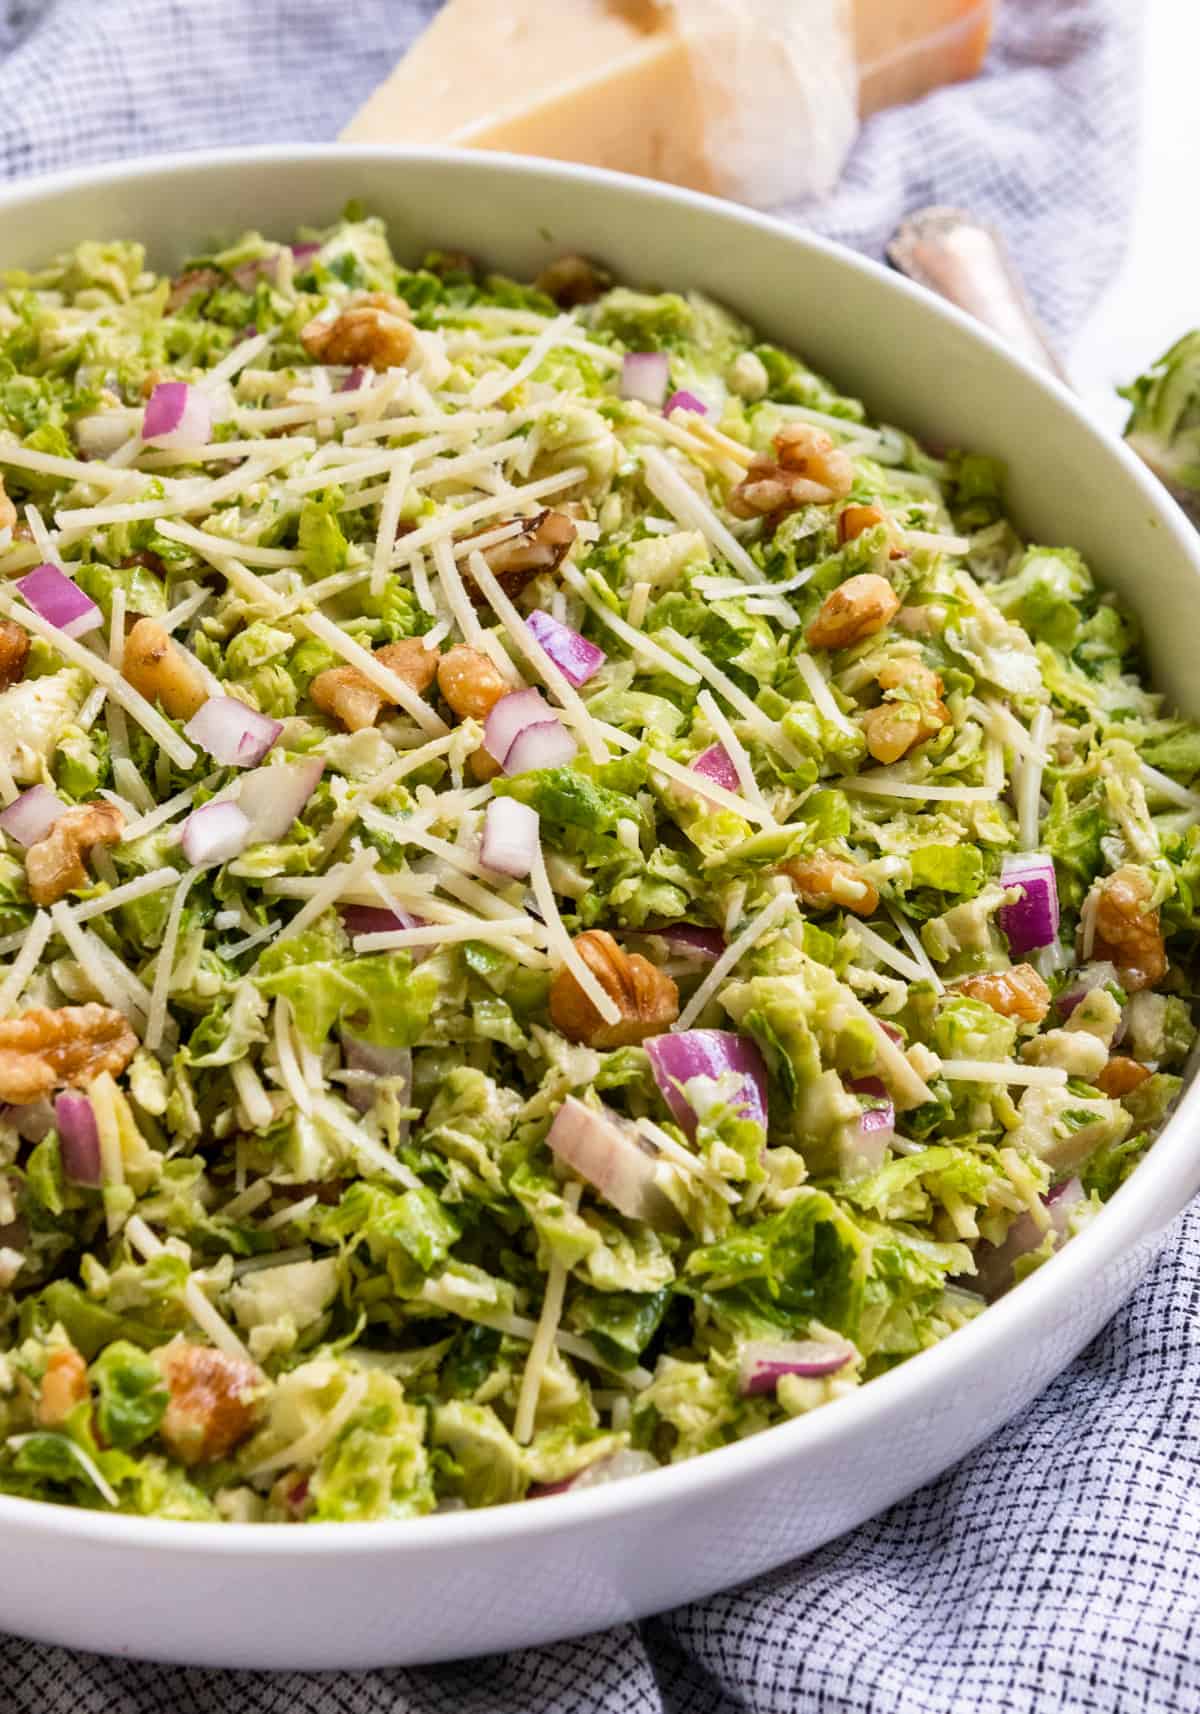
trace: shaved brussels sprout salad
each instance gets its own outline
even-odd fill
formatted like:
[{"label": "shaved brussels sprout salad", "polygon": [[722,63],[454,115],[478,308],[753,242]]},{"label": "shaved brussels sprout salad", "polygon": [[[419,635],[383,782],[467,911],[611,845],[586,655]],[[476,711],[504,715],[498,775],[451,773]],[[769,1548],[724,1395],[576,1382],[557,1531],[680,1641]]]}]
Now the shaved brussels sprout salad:
[{"label": "shaved brussels sprout salad", "polygon": [[1022,542],[1005,514],[1002,468],[974,452],[937,457],[698,294],[633,290],[576,256],[521,285],[450,252],[399,265],[380,222],[358,211],[287,244],[252,234],[162,277],[135,242],[86,242],[37,273],[6,275],[0,303],[0,1491],[62,1503],[179,1519],[286,1522],[396,1518],[558,1494],[700,1454],[836,1400],[961,1327],[1089,1222],[1142,1158],[1176,1098],[1191,1041],[1200,869],[1200,735],[1145,684],[1136,623],[1070,547]]}]

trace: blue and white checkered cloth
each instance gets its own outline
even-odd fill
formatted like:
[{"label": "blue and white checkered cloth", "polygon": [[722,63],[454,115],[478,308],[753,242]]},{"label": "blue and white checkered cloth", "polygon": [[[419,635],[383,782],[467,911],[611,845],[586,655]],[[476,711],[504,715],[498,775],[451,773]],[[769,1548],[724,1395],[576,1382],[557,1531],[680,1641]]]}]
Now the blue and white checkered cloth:
[{"label": "blue and white checkered cloth", "polygon": [[[1033,1405],[958,1468],[857,1532],[746,1588],[601,1636],[459,1665],[313,1678],[138,1666],[0,1638],[0,1707],[15,1714],[617,1714],[1043,1714],[1183,1714],[1200,1708],[1200,1590],[1192,1546],[1200,1537],[1200,1446],[1194,1401],[1200,1391],[1200,1208],[1184,1218],[1156,1269],[1106,1333]],[[1003,227],[1052,335],[1068,340],[1116,267],[1131,201],[1139,60],[1135,0],[1001,0],[1002,22],[984,79],[872,120],[859,141],[838,192],[825,206],[789,211],[807,224],[876,255],[906,210],[937,201],[965,203]],[[436,0],[6,0],[0,7],[0,174],[12,177],[88,161],[174,148],[332,137],[436,8]]]}]

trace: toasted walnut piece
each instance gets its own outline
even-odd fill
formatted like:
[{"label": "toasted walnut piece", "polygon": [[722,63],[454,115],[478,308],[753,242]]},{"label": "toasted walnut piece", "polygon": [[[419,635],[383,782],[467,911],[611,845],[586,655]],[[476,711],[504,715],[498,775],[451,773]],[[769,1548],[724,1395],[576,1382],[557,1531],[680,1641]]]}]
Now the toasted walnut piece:
[{"label": "toasted walnut piece", "polygon": [[838,517],[838,541],[843,545],[857,538],[868,531],[886,522],[886,516],[880,507],[871,503],[870,505],[853,505],[845,507]]},{"label": "toasted walnut piece", "polygon": [[830,649],[845,648],[879,631],[888,625],[899,609],[901,601],[887,579],[875,573],[861,573],[850,578],[826,596],[816,616],[807,627],[805,635],[810,647]]},{"label": "toasted walnut piece", "polygon": [[804,476],[826,488],[832,496],[843,497],[849,493],[853,485],[854,475],[853,463],[848,454],[837,448],[828,433],[812,425],[801,423],[789,423],[775,434],[773,442],[779,466],[787,472]]},{"label": "toasted walnut piece", "polygon": [[1023,963],[1006,970],[982,972],[963,978],[954,984],[955,991],[979,1000],[1004,1016],[1030,1022],[1041,1022],[1048,1012],[1051,998],[1049,989],[1039,974],[1030,965]]},{"label": "toasted walnut piece", "polygon": [[336,718],[345,729],[352,732],[372,726],[387,703],[384,693],[357,669],[350,665],[326,670],[315,677],[309,687],[309,695],[318,708]]},{"label": "toasted walnut piece", "polygon": [[380,370],[403,365],[412,350],[414,335],[407,303],[392,294],[377,292],[355,295],[337,317],[319,315],[308,322],[300,332],[300,341],[306,351],[320,364],[365,365]]},{"label": "toasted walnut piece", "polygon": [[[501,520],[501,522],[523,522],[521,533],[482,550],[484,560],[504,592],[514,600],[537,575],[555,570],[565,557],[577,537],[575,522],[562,511],[545,510],[525,520]],[[476,607],[488,606],[487,600],[472,578],[469,569],[463,568],[463,583],[472,602]],[[469,537],[464,545],[471,546]]]},{"label": "toasted walnut piece", "polygon": [[417,694],[423,694],[431,687],[437,672],[439,652],[436,648],[427,649],[420,638],[410,638],[386,645],[375,651],[375,659],[405,681]]},{"label": "toasted walnut piece", "polygon": [[933,736],[952,719],[950,712],[940,698],[943,687],[940,676],[919,662],[909,658],[886,662],[876,677],[885,693],[904,693],[890,696],[880,706],[863,714],[861,724],[869,752],[874,759],[886,765],[897,761],[916,745]]},{"label": "toasted walnut piece", "polygon": [[179,720],[189,720],[208,698],[207,684],[197,665],[178,647],[160,623],[150,617],[141,617],[132,627],[125,641],[122,672],[126,680],[150,702],[158,701],[168,714]]},{"label": "toasted walnut piece", "polygon": [[97,1003],[55,1009],[33,1008],[17,1017],[0,1021],[0,1101],[21,1105],[46,1097],[60,1084],[85,1085],[105,1071],[115,1077],[127,1067],[137,1048],[137,1040],[126,1018],[118,1011]]},{"label": "toasted walnut piece", "polygon": [[873,883],[864,877],[854,863],[822,853],[811,858],[783,864],[782,872],[789,877],[795,890],[805,903],[817,909],[841,908],[863,917],[872,915],[879,906],[879,894]]},{"label": "toasted walnut piece", "polygon": [[175,313],[195,297],[205,295],[226,283],[226,276],[214,268],[200,268],[188,270],[177,276],[172,282],[165,306],[168,314]]},{"label": "toasted walnut piece", "polygon": [[169,1399],[159,1432],[170,1453],[186,1466],[207,1462],[226,1456],[254,1428],[263,1391],[263,1376],[251,1362],[178,1338],[154,1353],[168,1387]]},{"label": "toasted walnut piece", "polygon": [[502,770],[501,764],[487,751],[481,747],[470,754],[467,764],[468,770],[473,780],[480,784],[485,784],[498,777]]},{"label": "toasted walnut piece", "polygon": [[571,308],[595,301],[611,284],[612,276],[597,264],[578,254],[568,254],[549,264],[536,278],[535,286],[563,308]]},{"label": "toasted walnut piece", "polygon": [[23,677],[30,650],[30,636],[23,626],[6,618],[0,618],[0,690],[6,689],[19,682]]},{"label": "toasted walnut piece", "polygon": [[680,1013],[677,984],[641,955],[626,953],[606,930],[589,930],[573,938],[573,947],[612,1000],[620,1007],[622,1015],[617,1023],[609,1025],[601,1017],[567,965],[561,967],[552,981],[549,998],[550,1017],[556,1029],[569,1040],[602,1050],[636,1044],[667,1029]]},{"label": "toasted walnut piece", "polygon": [[786,424],[774,437],[775,458],[760,454],[750,463],[745,476],[730,495],[729,508],[737,517],[748,518],[778,516],[808,504],[825,505],[848,494],[853,484],[853,465],[848,455],[836,448],[829,434],[808,424]]},{"label": "toasted walnut piece", "polygon": [[[309,694],[318,708],[339,720],[345,729],[352,732],[373,726],[383,709],[394,705],[387,692],[352,665],[329,669],[317,675],[310,684]],[[421,694],[429,688],[437,672],[439,656],[437,650],[427,650],[418,637],[387,645],[376,651],[373,657]]]},{"label": "toasted walnut piece", "polygon": [[437,670],[437,679],[440,692],[452,711],[462,719],[471,718],[482,721],[501,698],[511,692],[513,688],[488,656],[466,645],[456,645],[441,658]]},{"label": "toasted walnut piece", "polygon": [[111,846],[118,843],[124,824],[124,816],[116,806],[100,801],[87,803],[68,810],[56,821],[44,838],[28,848],[25,857],[25,868],[31,899],[39,906],[50,906],[71,891],[87,885],[88,877],[83,861],[83,855],[97,845]]},{"label": "toasted walnut piece", "polygon": [[1147,908],[1153,885],[1145,870],[1125,864],[1107,877],[1099,889],[1095,907],[1093,959],[1110,962],[1116,967],[1121,986],[1131,992],[1157,985],[1167,970],[1167,959],[1158,911]]},{"label": "toasted walnut piece", "polygon": [[1095,1081],[1102,1093],[1112,1099],[1119,1099],[1137,1087],[1151,1076],[1149,1069],[1135,1060],[1126,1056],[1114,1055],[1109,1060]]},{"label": "toasted walnut piece", "polygon": [[49,1353],[41,1384],[36,1413],[38,1422],[42,1427],[53,1429],[65,1423],[72,1410],[88,1396],[87,1366],[83,1356],[72,1346],[57,1347]]},{"label": "toasted walnut piece", "polygon": [[862,716],[860,723],[865,737],[868,751],[874,760],[886,765],[898,761],[922,740],[923,734],[921,716],[915,705],[900,703],[884,703],[880,707],[870,710]]},{"label": "toasted walnut piece", "polygon": [[15,529],[18,522],[18,513],[15,505],[5,489],[3,478],[0,476],[0,530]]}]

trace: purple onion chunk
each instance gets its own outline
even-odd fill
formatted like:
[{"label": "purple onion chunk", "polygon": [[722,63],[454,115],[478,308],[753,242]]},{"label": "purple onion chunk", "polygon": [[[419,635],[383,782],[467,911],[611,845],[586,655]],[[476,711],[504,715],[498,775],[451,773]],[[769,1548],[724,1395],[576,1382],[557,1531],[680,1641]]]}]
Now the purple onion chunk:
[{"label": "purple onion chunk", "polygon": [[16,581],[16,586],[29,607],[48,623],[60,630],[68,637],[76,638],[100,627],[103,621],[101,610],[60,567],[44,562]]},{"label": "purple onion chunk", "polygon": [[717,743],[707,749],[689,764],[690,770],[713,782],[727,791],[739,792],[740,784],[735,766],[723,744]]},{"label": "purple onion chunk", "polygon": [[1060,920],[1060,910],[1053,859],[1046,854],[1034,853],[1006,857],[1002,865],[1000,881],[1005,888],[1019,888],[1022,896],[1014,903],[1001,906],[997,912],[997,923],[1008,939],[1010,952],[1015,957],[1053,944],[1057,939]]},{"label": "purple onion chunk", "polygon": [[527,617],[526,624],[537,641],[573,687],[578,689],[588,682],[605,662],[607,656],[604,650],[541,609],[535,609]]},{"label": "purple onion chunk", "polygon": [[621,398],[640,402],[656,409],[660,409],[666,396],[669,383],[669,362],[666,352],[632,352],[624,357],[618,391]]},{"label": "purple onion chunk", "polygon": [[744,1397],[775,1392],[780,1380],[791,1375],[812,1379],[823,1379],[837,1373],[851,1363],[857,1355],[855,1348],[846,1341],[831,1342],[810,1339],[793,1341],[754,1341],[742,1346],[739,1363],[739,1389]]},{"label": "purple onion chunk", "polygon": [[675,1120],[689,1137],[695,1137],[699,1116],[684,1092],[685,1086],[697,1076],[714,1081],[726,1077],[736,1081],[730,1103],[740,1108],[743,1117],[766,1128],[768,1120],[768,1087],[766,1066],[758,1046],[751,1038],[724,1030],[702,1029],[669,1033],[647,1039],[644,1044],[655,1080]]},{"label": "purple onion chunk", "polygon": [[668,417],[676,410],[680,410],[704,416],[708,416],[708,406],[694,394],[686,390],[680,389],[670,395],[663,408],[663,414]]},{"label": "purple onion chunk", "polygon": [[98,1126],[91,1103],[87,1096],[75,1091],[62,1091],[55,1099],[55,1117],[64,1174],[72,1182],[94,1188],[102,1183],[102,1171]]}]

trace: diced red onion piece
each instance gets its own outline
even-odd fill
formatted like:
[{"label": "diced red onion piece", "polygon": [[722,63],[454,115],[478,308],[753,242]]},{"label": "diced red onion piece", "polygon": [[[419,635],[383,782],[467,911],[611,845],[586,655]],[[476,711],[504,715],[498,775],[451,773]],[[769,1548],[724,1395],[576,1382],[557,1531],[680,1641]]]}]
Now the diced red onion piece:
[{"label": "diced red onion piece", "polygon": [[904,1038],[903,1032],[899,1028],[883,1019],[875,1018],[874,1021],[879,1029],[893,1042],[897,1044],[903,1044]]},{"label": "diced red onion piece", "polygon": [[356,1111],[365,1114],[371,1110],[377,1097],[377,1082],[382,1079],[395,1079],[401,1083],[401,1101],[407,1106],[411,1092],[412,1074],[412,1054],[410,1048],[381,1046],[343,1032],[341,1038],[346,1069],[368,1074],[373,1081],[356,1081],[346,1085],[346,1098]]},{"label": "diced red onion piece", "polygon": [[670,1205],[656,1183],[656,1159],[641,1143],[636,1133],[607,1108],[597,1112],[573,1096],[568,1096],[559,1110],[547,1136],[546,1143],[555,1156],[594,1187],[612,1206],[629,1218],[651,1220],[669,1211]]},{"label": "diced red onion piece", "polygon": [[55,823],[67,810],[67,806],[49,787],[39,783],[22,793],[0,813],[0,829],[26,848],[42,840]]},{"label": "diced red onion piece", "polygon": [[1007,888],[1020,887],[1023,895],[1016,903],[1001,906],[997,912],[997,923],[1008,939],[1010,951],[1015,957],[1052,944],[1057,938],[1060,916],[1054,860],[1046,854],[1036,853],[1005,857],[1002,864],[1000,884]]},{"label": "diced red onion piece", "polygon": [[653,1036],[644,1042],[655,1080],[674,1118],[689,1137],[696,1135],[697,1114],[682,1088],[696,1077],[716,1080],[726,1076],[740,1081],[730,1103],[740,1106],[743,1116],[766,1128],[768,1108],[766,1066],[758,1046],[751,1038],[724,1030],[700,1029]]},{"label": "diced red onion piece", "polygon": [[75,1091],[63,1091],[58,1094],[55,1103],[55,1121],[58,1133],[64,1176],[76,1183],[94,1187],[100,1185],[102,1176],[98,1126],[91,1103],[87,1096]]},{"label": "diced red onion piece", "polygon": [[294,263],[298,268],[306,265],[319,253],[322,247],[321,243],[316,241],[290,245]]},{"label": "diced red onion piece", "polygon": [[720,930],[684,923],[649,925],[646,931],[662,939],[676,951],[709,962],[715,962],[727,948],[725,938]]},{"label": "diced red onion piece", "polygon": [[654,408],[660,408],[666,396],[669,380],[669,364],[667,354],[662,352],[639,352],[626,355],[623,362],[618,392],[623,399],[639,401]]},{"label": "diced red onion piece", "polygon": [[737,792],[739,788],[739,781],[736,769],[724,745],[717,742],[689,764],[690,770],[707,778],[728,791]]},{"label": "diced red onion piece", "polygon": [[155,387],[146,405],[143,419],[142,438],[146,443],[165,448],[187,448],[206,445],[211,438],[212,424],[212,409],[209,397],[201,388],[181,382],[162,382]]},{"label": "diced red onion piece", "polygon": [[678,409],[704,416],[708,415],[708,406],[694,394],[686,390],[679,390],[671,394],[663,408],[663,414],[669,417],[673,411]]},{"label": "diced red onion piece", "polygon": [[101,610],[60,567],[44,563],[18,580],[16,586],[30,608],[69,637],[76,638],[97,628],[103,623]]},{"label": "diced red onion piece", "polygon": [[12,1127],[23,1140],[35,1143],[42,1141],[55,1123],[54,1108],[48,1100],[40,1100],[24,1104],[5,1104],[0,1110],[0,1121]]},{"label": "diced red onion piece", "polygon": [[526,688],[506,694],[494,704],[485,721],[483,747],[492,758],[502,765],[517,736],[527,727],[545,722],[553,718],[552,710],[536,688]]},{"label": "diced red onion piece", "polygon": [[319,784],[326,764],[321,758],[308,758],[297,762],[259,768],[244,775],[238,790],[238,806],[249,819],[250,830],[248,844],[276,842],[286,837]]},{"label": "diced red onion piece", "polygon": [[850,1363],[855,1355],[854,1348],[847,1343],[837,1344],[815,1340],[792,1341],[752,1341],[741,1348],[739,1363],[739,1391],[744,1396],[773,1393],[781,1379],[789,1375],[819,1379],[836,1373]]},{"label": "diced red onion piece", "polygon": [[558,1482],[532,1485],[528,1492],[528,1498],[535,1499],[568,1492],[575,1492],[645,1473],[660,1467],[657,1460],[648,1452],[626,1448],[607,1457],[596,1460],[574,1475]]},{"label": "diced red onion piece", "polygon": [[1120,985],[1115,965],[1107,961],[1096,961],[1084,966],[1073,978],[1070,989],[1063,992],[1056,998],[1055,1006],[1061,1018],[1069,1017],[1090,991],[1110,985]]},{"label": "diced red onion piece", "polygon": [[863,1133],[885,1131],[890,1135],[894,1128],[894,1106],[885,1084],[877,1076],[848,1080],[846,1086],[849,1090],[870,1100],[876,1104],[863,1109],[860,1119],[860,1127]]},{"label": "diced red onion piece", "polygon": [[[999,1246],[980,1244],[975,1253],[977,1275],[964,1283],[982,1294],[991,1303],[1013,1285],[1014,1264],[1022,1257],[1039,1249],[1046,1240],[1047,1233],[1028,1211],[1012,1220],[1003,1242]],[[1073,1177],[1053,1187],[1042,1199],[1050,1218],[1054,1250],[1058,1249],[1067,1238],[1071,1213],[1079,1202],[1087,1199],[1080,1179]]]},{"label": "diced red onion piece", "polygon": [[[536,810],[512,798],[495,798],[488,803],[485,813],[480,851],[480,861],[484,867],[496,874],[523,880],[530,874],[538,852],[540,822]],[[528,730],[536,733],[537,727]]]},{"label": "diced red onion piece", "polygon": [[352,369],[338,388],[338,392],[349,392],[358,390],[362,385],[366,375],[366,370],[360,366]]},{"label": "diced red onion piece", "polygon": [[250,842],[250,821],[236,803],[227,800],[207,803],[187,817],[181,829],[181,844],[184,855],[191,866],[200,868],[227,862],[241,854]]},{"label": "diced red onion piece", "polygon": [[1076,1176],[1051,1187],[1043,1199],[1051,1218],[1052,1225],[1059,1241],[1063,1241],[1068,1234],[1070,1216],[1074,1208],[1080,1203],[1087,1200],[1087,1195],[1080,1179]]},{"label": "diced red onion piece", "polygon": [[340,914],[347,933],[353,937],[369,934],[395,932],[422,926],[425,920],[398,908],[393,910],[382,906],[345,905],[340,908]]},{"label": "diced red onion piece", "polygon": [[205,702],[184,728],[185,735],[224,766],[249,767],[261,761],[283,731],[282,723],[263,715],[234,697],[214,696]]},{"label": "diced red onion piece", "polygon": [[875,1103],[863,1109],[857,1123],[857,1135],[843,1163],[843,1172],[853,1176],[878,1171],[885,1162],[888,1148],[894,1135],[895,1117],[894,1106],[885,1084],[876,1076],[845,1081],[847,1089]]},{"label": "diced red onion piece", "polygon": [[579,688],[590,680],[607,659],[605,651],[543,610],[536,609],[527,616],[526,624],[538,642],[574,688]]},{"label": "diced red onion piece", "polygon": [[502,764],[504,773],[511,777],[533,770],[549,769],[566,765],[576,755],[578,748],[576,740],[556,718],[526,727],[515,739]]}]

